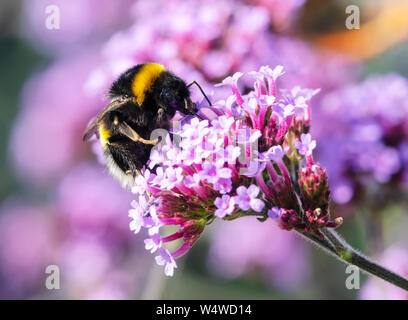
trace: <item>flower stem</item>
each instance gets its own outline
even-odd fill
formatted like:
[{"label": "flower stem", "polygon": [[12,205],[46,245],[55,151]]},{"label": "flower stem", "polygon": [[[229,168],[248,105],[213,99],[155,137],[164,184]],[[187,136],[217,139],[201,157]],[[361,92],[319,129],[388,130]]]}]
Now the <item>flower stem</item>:
[{"label": "flower stem", "polygon": [[330,241],[325,237],[323,239],[313,234],[309,233],[305,231],[300,231],[299,229],[298,233],[303,237],[315,244],[321,249],[328,252],[330,254],[338,257],[339,255],[336,250],[336,249]]},{"label": "flower stem", "polygon": [[367,257],[366,257],[353,248],[332,229],[325,228],[321,230],[324,235],[324,240],[302,231],[298,231],[302,236],[306,237],[313,242],[319,247],[346,263],[354,265],[358,267],[362,270],[370,274],[374,275],[407,291],[408,291],[408,279],[401,276],[377,264]]},{"label": "flower stem", "polygon": [[361,269],[384,280],[397,286],[407,291],[408,291],[408,279],[405,278],[375,263],[368,258],[361,254],[355,251],[351,251],[350,263],[357,266]]},{"label": "flower stem", "polygon": [[[353,265],[370,274],[378,277],[407,291],[408,291],[408,279],[405,278],[377,264],[369,258],[365,256],[352,247],[335,231],[331,228],[321,228],[320,230],[323,236],[324,237],[320,237],[304,230],[296,230],[298,234],[315,244],[318,247],[327,253],[334,256],[343,262]],[[235,219],[244,216],[253,216],[262,215],[262,213],[257,213],[248,211],[230,218]],[[263,213],[264,217],[267,217],[266,213]]]}]

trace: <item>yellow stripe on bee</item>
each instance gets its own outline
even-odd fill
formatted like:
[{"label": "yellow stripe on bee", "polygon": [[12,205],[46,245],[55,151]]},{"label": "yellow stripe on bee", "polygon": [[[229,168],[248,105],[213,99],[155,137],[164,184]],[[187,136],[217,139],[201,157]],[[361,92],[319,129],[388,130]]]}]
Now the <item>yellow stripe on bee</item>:
[{"label": "yellow stripe on bee", "polygon": [[148,63],[144,64],[134,77],[132,84],[132,91],[136,98],[136,102],[140,105],[144,102],[146,92],[149,91],[153,83],[159,76],[162,72],[166,70],[164,66],[156,63]]},{"label": "yellow stripe on bee", "polygon": [[99,135],[101,144],[104,148],[107,145],[108,141],[108,140],[111,136],[111,134],[109,130],[105,128],[103,124],[102,123],[99,127]]}]

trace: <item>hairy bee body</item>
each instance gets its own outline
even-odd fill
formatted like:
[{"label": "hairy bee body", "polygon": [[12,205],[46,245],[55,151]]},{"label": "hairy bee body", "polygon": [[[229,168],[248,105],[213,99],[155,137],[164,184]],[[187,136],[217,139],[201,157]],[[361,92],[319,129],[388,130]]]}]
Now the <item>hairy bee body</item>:
[{"label": "hairy bee body", "polygon": [[158,128],[169,129],[170,121],[177,111],[187,114],[194,114],[196,110],[190,98],[190,93],[186,84],[183,80],[167,70],[161,65],[155,63],[139,64],[125,72],[112,84],[109,93],[112,102],[103,109],[89,127],[84,136],[84,140],[89,139],[94,133],[98,137],[103,149],[107,167],[110,173],[121,182],[122,186],[128,187],[132,186],[134,179],[149,159],[151,149],[158,143],[157,139],[151,140],[151,134],[153,130]]}]

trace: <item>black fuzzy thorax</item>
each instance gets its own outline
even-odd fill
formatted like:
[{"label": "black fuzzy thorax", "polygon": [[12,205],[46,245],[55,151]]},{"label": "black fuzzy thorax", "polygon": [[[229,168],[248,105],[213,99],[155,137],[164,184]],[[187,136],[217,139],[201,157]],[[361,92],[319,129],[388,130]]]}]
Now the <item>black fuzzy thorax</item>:
[{"label": "black fuzzy thorax", "polygon": [[[154,147],[140,142],[135,142],[119,133],[114,123],[115,119],[126,122],[129,126],[143,138],[147,140],[151,139],[151,135],[152,131],[158,128],[169,129],[169,123],[168,119],[172,118],[177,110],[187,114],[187,110],[184,109],[184,99],[190,98],[190,93],[184,81],[169,71],[164,71],[146,88],[145,97],[141,105],[139,105],[135,102],[129,101],[118,109],[110,112],[103,121],[105,128],[109,130],[111,134],[109,141],[105,149],[105,153],[110,154],[115,162],[123,172],[129,171],[134,172],[142,169],[149,159],[151,150]],[[140,64],[128,70],[119,77],[112,85],[109,91],[110,98],[123,97],[133,97],[132,84],[136,75],[144,65]],[[159,109],[163,109],[164,113],[160,118],[158,113]]]},{"label": "black fuzzy thorax", "polygon": [[119,78],[113,82],[110,88],[108,93],[110,98],[113,98],[117,96],[121,96],[125,95],[129,97],[133,95],[132,90],[132,83],[135,76],[140,70],[143,66],[143,64],[139,64],[129,69],[125,72],[121,74]]}]

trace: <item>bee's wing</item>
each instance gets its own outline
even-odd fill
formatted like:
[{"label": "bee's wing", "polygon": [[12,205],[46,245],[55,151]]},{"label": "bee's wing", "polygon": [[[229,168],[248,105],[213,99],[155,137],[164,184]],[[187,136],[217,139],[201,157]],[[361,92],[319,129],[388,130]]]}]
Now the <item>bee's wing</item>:
[{"label": "bee's wing", "polygon": [[113,101],[109,104],[99,113],[95,119],[88,127],[83,137],[83,141],[87,141],[91,138],[93,134],[97,133],[98,127],[100,122],[107,113],[114,110],[119,108],[126,104],[129,100],[130,99],[125,99],[127,100],[115,100]]},{"label": "bee's wing", "polygon": [[89,125],[82,139],[85,141],[89,140],[95,133],[96,135],[98,125],[100,120],[99,116],[97,116],[95,120]]}]

